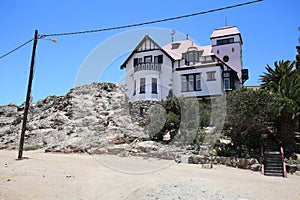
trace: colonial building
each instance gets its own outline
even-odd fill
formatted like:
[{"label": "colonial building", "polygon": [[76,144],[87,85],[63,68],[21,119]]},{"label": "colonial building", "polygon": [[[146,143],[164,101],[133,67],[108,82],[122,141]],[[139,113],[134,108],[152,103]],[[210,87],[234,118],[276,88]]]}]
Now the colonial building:
[{"label": "colonial building", "polygon": [[222,96],[228,91],[239,89],[248,78],[248,73],[247,69],[243,69],[242,58],[242,46],[243,42],[239,30],[234,26],[226,27],[215,29],[210,37],[211,41],[211,45],[207,46],[199,46],[193,41],[188,39],[180,41],[173,41],[165,46],[161,46],[154,41],[150,36],[146,35],[120,67],[126,70],[126,81],[127,95],[130,102],[149,100],[154,101],[165,100],[171,90],[175,96],[195,97],[202,99],[209,99],[218,96]]}]

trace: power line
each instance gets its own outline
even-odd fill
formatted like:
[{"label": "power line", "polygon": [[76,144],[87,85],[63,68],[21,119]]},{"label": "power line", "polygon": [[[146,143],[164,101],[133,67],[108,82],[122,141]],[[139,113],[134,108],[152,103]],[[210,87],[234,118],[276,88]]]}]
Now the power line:
[{"label": "power line", "polygon": [[1,59],[11,54],[21,48],[26,45],[32,41],[33,41],[33,38],[29,40],[19,46],[8,52],[2,55],[0,58]]},{"label": "power line", "polygon": [[[146,25],[164,22],[176,20],[184,18],[187,18],[195,16],[200,15],[211,13],[224,10],[243,6],[255,3],[261,2],[264,0],[253,0],[255,1],[251,1],[243,3],[233,5],[220,8],[203,11],[190,14],[184,15],[168,18],[156,20],[145,22],[132,24],[119,26],[106,28],[100,29],[82,31],[72,32],[58,33],[46,34],[40,35],[38,39],[51,36],[65,36],[70,35],[85,34],[89,33],[102,32],[106,31],[123,29],[132,27],[136,27]],[[14,49],[0,56],[0,60],[1,59],[11,54],[26,45],[32,41],[33,41],[33,38],[32,38]]]},{"label": "power line", "polygon": [[158,23],[169,21],[171,21],[179,19],[186,18],[194,16],[201,15],[214,12],[220,11],[237,7],[239,7],[251,4],[256,3],[263,1],[264,0],[253,0],[255,1],[251,1],[243,3],[233,5],[225,7],[203,11],[195,13],[184,15],[168,18],[151,21],[139,23],[132,24],[119,26],[106,28],[100,29],[90,30],[74,32],[57,33],[41,35],[41,37],[56,36],[63,36],[72,35],[83,34],[99,32],[114,30],[123,29],[127,28],[140,26]]}]

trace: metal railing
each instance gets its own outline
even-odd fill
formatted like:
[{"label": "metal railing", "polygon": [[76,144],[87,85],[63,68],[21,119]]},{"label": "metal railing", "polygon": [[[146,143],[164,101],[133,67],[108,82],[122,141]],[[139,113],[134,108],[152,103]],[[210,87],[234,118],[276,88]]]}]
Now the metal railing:
[{"label": "metal railing", "polygon": [[159,71],[160,73],[161,69],[161,65],[163,64],[159,63],[142,63],[140,64],[139,64],[135,66],[134,67],[134,72],[145,70],[148,70]]},{"label": "metal railing", "polygon": [[283,165],[283,177],[287,178],[286,163],[285,165],[284,156],[284,151],[282,145],[280,148],[281,157]]},{"label": "metal railing", "polygon": [[[283,169],[283,174],[282,174],[284,178],[287,178],[287,174],[286,165],[284,159],[284,149],[280,140],[274,135],[271,136],[275,139],[278,144],[280,148],[280,152],[282,165]],[[261,166],[261,172],[264,176],[265,172],[264,160]],[[262,144],[261,151],[261,155],[264,159],[264,154],[265,150]]]}]

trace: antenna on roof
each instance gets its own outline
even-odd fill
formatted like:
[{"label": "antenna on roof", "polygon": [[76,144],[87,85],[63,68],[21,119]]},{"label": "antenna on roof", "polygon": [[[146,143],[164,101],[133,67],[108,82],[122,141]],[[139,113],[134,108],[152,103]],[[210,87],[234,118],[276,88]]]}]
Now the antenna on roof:
[{"label": "antenna on roof", "polygon": [[225,27],[227,27],[228,26],[227,17],[226,15],[225,22]]},{"label": "antenna on roof", "polygon": [[171,35],[171,42],[173,42],[174,38],[174,36],[176,32],[175,30],[172,30]]}]

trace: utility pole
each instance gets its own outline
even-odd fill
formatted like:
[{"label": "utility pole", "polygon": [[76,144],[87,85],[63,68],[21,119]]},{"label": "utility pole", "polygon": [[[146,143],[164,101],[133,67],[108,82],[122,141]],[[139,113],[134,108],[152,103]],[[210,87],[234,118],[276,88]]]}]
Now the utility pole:
[{"label": "utility pole", "polygon": [[28,112],[30,104],[30,99],[32,84],[34,68],[35,56],[36,52],[36,48],[38,41],[38,30],[35,30],[34,37],[32,54],[31,59],[30,71],[29,76],[27,92],[26,100],[25,105],[23,119],[21,135],[19,147],[18,159],[22,159],[24,142],[26,129],[27,120]]}]

